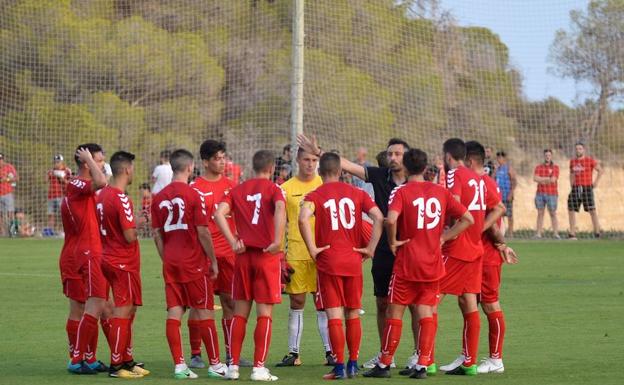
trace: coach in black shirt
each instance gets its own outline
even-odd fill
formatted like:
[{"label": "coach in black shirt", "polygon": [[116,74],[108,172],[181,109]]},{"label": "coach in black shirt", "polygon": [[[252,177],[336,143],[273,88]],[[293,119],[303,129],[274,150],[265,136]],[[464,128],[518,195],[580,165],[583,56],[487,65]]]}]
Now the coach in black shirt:
[{"label": "coach in black shirt", "polygon": [[[393,189],[406,182],[406,174],[402,163],[403,155],[409,148],[408,144],[401,139],[393,138],[388,141],[386,153],[388,167],[376,167],[372,166],[364,167],[341,156],[341,166],[343,170],[373,185],[375,202],[385,216],[387,215],[389,198]],[[376,249],[372,264],[372,273],[377,306],[377,324],[380,341],[385,323],[388,291],[394,263],[394,256],[390,249],[386,232],[384,227],[384,232]],[[321,156],[322,152],[314,137],[309,138],[302,134],[298,138],[298,143],[306,151]],[[412,323],[413,327],[418,327],[418,321]]]}]

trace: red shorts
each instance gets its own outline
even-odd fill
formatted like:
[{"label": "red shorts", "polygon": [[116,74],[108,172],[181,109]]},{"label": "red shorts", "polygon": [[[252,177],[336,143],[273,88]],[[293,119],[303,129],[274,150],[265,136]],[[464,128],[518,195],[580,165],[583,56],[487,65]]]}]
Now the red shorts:
[{"label": "red shorts", "polygon": [[192,308],[214,310],[214,296],[212,284],[208,277],[204,275],[200,278],[194,281],[182,283],[177,282],[165,283],[165,289],[167,309],[178,306]]},{"label": "red shorts", "polygon": [[324,309],[342,307],[353,309],[360,309],[363,289],[363,275],[353,276],[338,276],[318,271],[317,276],[317,310],[319,305]]},{"label": "red shorts", "polygon": [[393,274],[390,281],[388,296],[389,300],[389,303],[407,306],[412,304],[421,305],[435,306],[438,304],[440,295],[440,281],[427,282],[409,281],[401,278]]},{"label": "red shorts", "polygon": [[216,281],[213,283],[214,289],[215,294],[230,294],[232,290],[232,281],[234,273],[234,269],[235,261],[234,257],[217,257],[217,263],[219,271]]},{"label": "red shorts", "polygon": [[107,263],[103,262],[102,265],[102,270],[112,290],[114,306],[119,307],[133,305],[138,306],[142,306],[141,278],[139,273],[126,271],[116,268]]},{"label": "red shorts", "polygon": [[232,287],[232,296],[234,300],[244,300],[248,301],[252,300],[258,303],[271,304],[276,304],[281,303],[281,277],[280,258],[279,254],[274,255],[269,253],[265,253],[260,249],[252,249],[247,250],[236,257]]},{"label": "red shorts", "polygon": [[499,301],[499,291],[501,280],[501,265],[484,265],[483,269],[481,291],[480,298],[480,302],[485,303],[493,303]]},{"label": "red shorts", "polygon": [[81,266],[79,270],[82,277],[86,298],[95,297],[105,299],[108,297],[109,285],[102,271],[100,259],[90,258]]},{"label": "red shorts", "polygon": [[84,285],[83,279],[70,279],[68,278],[63,280],[62,285],[63,283],[63,292],[66,297],[72,300],[82,303],[86,302],[86,291]]},{"label": "red shorts", "polygon": [[446,275],[440,281],[440,292],[444,294],[449,294],[458,296],[467,293],[480,293],[481,289],[482,273],[482,258],[479,258],[474,261],[469,262],[450,257],[444,257]]}]

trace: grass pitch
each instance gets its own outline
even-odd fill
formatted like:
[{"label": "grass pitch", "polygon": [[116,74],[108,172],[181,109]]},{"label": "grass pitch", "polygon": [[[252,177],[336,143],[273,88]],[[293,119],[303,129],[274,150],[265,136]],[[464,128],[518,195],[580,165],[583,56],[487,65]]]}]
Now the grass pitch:
[{"label": "grass pitch", "polygon": [[[624,243],[615,241],[513,242],[521,258],[520,265],[505,267],[503,275],[502,302],[506,316],[507,330],[504,353],[506,372],[502,375],[481,375],[476,378],[440,376],[428,378],[427,383],[582,384],[621,384],[623,380],[619,368],[624,352]],[[17,240],[1,239],[0,244],[0,287],[3,309],[0,319],[0,384],[91,384],[117,381],[102,374],[82,377],[68,374],[65,369],[67,361],[65,325],[68,304],[62,294],[58,270],[58,258],[61,240]],[[135,356],[146,363],[153,375],[136,382],[154,384],[172,383],[172,364],[165,336],[165,312],[163,283],[160,273],[161,264],[151,241],[143,241],[142,246],[143,307],[139,309],[135,325]],[[323,354],[312,304],[308,300],[302,346],[303,366],[295,368],[270,368],[280,378],[280,382],[290,384],[323,384],[321,376],[329,370],[321,365]],[[441,307],[436,357],[438,364],[446,364],[456,357],[460,348],[462,320],[454,298],[447,297]],[[364,267],[365,285],[363,327],[364,333],[359,361],[368,360],[380,348],[375,325],[375,311],[369,261]],[[271,352],[268,363],[275,364],[287,350],[287,297],[283,304],[275,308]],[[406,313],[403,337],[397,353],[397,365],[402,366],[412,349],[409,319]],[[391,380],[357,379],[352,383],[408,383],[414,380],[401,378],[395,370]],[[251,359],[254,321],[250,320],[243,355]],[[480,356],[487,355],[487,320],[482,316]],[[105,340],[101,334],[98,357],[108,364],[109,354]],[[197,384],[217,380],[207,379],[205,370],[199,370]],[[188,355],[187,329],[183,322],[183,341]],[[242,368],[241,381],[248,381],[249,369]]]}]

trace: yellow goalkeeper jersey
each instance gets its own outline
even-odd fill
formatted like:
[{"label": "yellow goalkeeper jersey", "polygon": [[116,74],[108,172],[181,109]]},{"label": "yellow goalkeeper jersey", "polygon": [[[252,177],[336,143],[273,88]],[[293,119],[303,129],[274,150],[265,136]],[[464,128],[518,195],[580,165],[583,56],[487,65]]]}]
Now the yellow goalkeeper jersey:
[{"label": "yellow goalkeeper jersey", "polygon": [[[300,205],[305,195],[322,185],[322,179],[318,174],[315,178],[308,182],[301,181],[296,175],[281,185],[281,187],[285,193],[286,197],[287,226],[286,239],[286,260],[307,260],[311,258],[308,252],[299,230],[298,225],[298,219],[300,211]],[[311,225],[314,232],[314,220],[312,217]]]}]

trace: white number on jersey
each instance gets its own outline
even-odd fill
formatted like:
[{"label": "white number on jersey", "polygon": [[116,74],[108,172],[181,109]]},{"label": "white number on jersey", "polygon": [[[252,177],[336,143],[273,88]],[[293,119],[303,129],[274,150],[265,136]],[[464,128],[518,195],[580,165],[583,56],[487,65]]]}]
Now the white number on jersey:
[{"label": "white number on jersey", "polygon": [[[323,206],[325,208],[329,208],[330,212],[331,222],[331,226],[333,231],[337,231],[339,228],[338,221],[339,219],[344,229],[352,229],[355,225],[356,220],[355,213],[355,204],[351,199],[347,198],[342,198],[337,205],[335,199],[331,199],[325,202]],[[349,212],[349,220],[347,221],[346,215],[347,209]]]},{"label": "white number on jersey", "polygon": [[486,206],[484,197],[485,195],[485,183],[482,179],[478,182],[474,179],[470,179],[468,183],[469,186],[473,187],[474,191],[474,195],[472,200],[468,208],[469,211],[482,211],[486,210]]},{"label": "white number on jersey", "polygon": [[254,214],[253,215],[252,222],[250,222],[254,225],[258,224],[261,205],[262,194],[261,193],[257,193],[253,195],[247,195],[247,201],[250,202],[255,202]]},{"label": "white number on jersey", "polygon": [[418,212],[417,225],[417,229],[425,229],[425,216],[432,221],[426,224],[426,229],[433,229],[439,224],[441,215],[441,204],[437,198],[431,198],[426,201],[422,196],[413,201],[413,205],[417,208]]},{"label": "white number on jersey", "polygon": [[99,214],[100,218],[100,232],[102,236],[107,236],[107,234],[106,230],[103,225],[104,219],[104,214],[103,205],[102,203],[98,203],[96,206],[96,208]]},{"label": "white number on jersey", "polygon": [[[164,227],[164,232],[168,232],[176,230],[188,230],[188,224],[182,222],[184,215],[185,203],[182,198],[176,197],[170,201],[168,200],[164,200],[159,204],[159,208],[167,208],[168,214]],[[173,218],[174,206],[178,206],[178,221],[174,224],[172,224]]]}]

